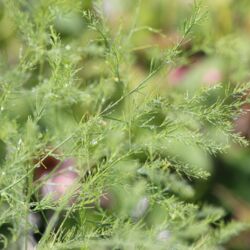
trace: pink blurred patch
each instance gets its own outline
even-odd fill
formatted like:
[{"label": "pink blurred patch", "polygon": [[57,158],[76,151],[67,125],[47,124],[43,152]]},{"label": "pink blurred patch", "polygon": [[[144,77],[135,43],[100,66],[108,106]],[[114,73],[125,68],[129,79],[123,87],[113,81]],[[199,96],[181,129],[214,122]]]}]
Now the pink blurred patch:
[{"label": "pink blurred patch", "polygon": [[171,70],[168,75],[168,82],[173,85],[179,85],[184,79],[186,75],[189,71],[189,67],[187,66],[181,66]]},{"label": "pink blurred patch", "polygon": [[213,85],[222,81],[222,74],[220,70],[216,68],[208,68],[203,76],[203,83],[210,85]]},{"label": "pink blurred patch", "polygon": [[[42,197],[44,197],[48,195],[52,195],[53,200],[57,201],[67,193],[71,189],[78,179],[78,175],[75,169],[76,164],[75,159],[71,158],[61,161],[52,156],[48,156],[42,161],[40,165],[35,171],[34,175],[34,179],[37,180],[42,181],[42,186],[40,190]],[[73,199],[69,201],[73,202]]]},{"label": "pink blurred patch", "polygon": [[[168,76],[168,81],[171,85],[175,85],[176,86],[181,84],[187,75],[188,74],[192,71],[196,69],[194,68],[196,67],[182,66],[171,70]],[[209,85],[213,85],[218,83],[222,81],[223,77],[221,71],[217,68],[213,68],[211,67],[207,69],[206,70],[202,77],[201,82],[204,84]]]}]

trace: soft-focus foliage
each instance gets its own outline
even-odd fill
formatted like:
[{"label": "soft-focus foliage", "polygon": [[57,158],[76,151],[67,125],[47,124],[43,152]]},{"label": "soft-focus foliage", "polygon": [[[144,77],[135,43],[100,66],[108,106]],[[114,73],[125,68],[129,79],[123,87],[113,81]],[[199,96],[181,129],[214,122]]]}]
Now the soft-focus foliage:
[{"label": "soft-focus foliage", "polygon": [[[244,32],[249,30],[249,19],[246,9],[250,7],[247,1],[185,1],[151,0],[135,1],[105,0],[101,1],[63,0],[3,0],[0,4],[0,226],[0,246],[9,249],[61,249],[223,249],[230,239],[248,228],[246,217],[241,217],[243,211],[234,209],[242,204],[223,183],[215,184],[219,164],[230,162],[234,173],[247,171],[240,155],[248,144],[242,129],[242,110],[248,101],[250,51],[248,47],[249,39]],[[245,213],[249,216],[248,204]],[[244,243],[235,246],[245,247]]]}]

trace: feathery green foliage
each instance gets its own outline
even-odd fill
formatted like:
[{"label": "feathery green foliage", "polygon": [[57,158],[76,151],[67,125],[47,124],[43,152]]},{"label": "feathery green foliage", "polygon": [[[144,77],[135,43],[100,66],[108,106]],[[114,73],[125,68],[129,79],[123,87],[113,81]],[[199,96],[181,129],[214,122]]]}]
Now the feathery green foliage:
[{"label": "feathery green foliage", "polygon": [[[0,189],[0,219],[1,231],[0,238],[2,246],[8,249],[28,249],[30,232],[38,230],[29,220],[30,213],[41,214],[46,218],[46,225],[36,249],[217,249],[246,226],[237,222],[223,223],[225,214],[222,209],[196,203],[195,196],[195,182],[208,179],[211,173],[209,156],[224,153],[232,142],[247,146],[246,141],[234,132],[232,121],[239,116],[249,84],[236,85],[224,83],[213,86],[175,88],[164,92],[156,84],[183,56],[183,46],[195,36],[195,28],[207,20],[207,12],[200,2],[195,2],[189,17],[183,21],[182,36],[164,51],[154,50],[147,66],[148,73],[142,77],[133,76],[132,69],[136,66],[136,51],[133,38],[142,30],[163,34],[154,28],[140,27],[137,21],[140,10],[140,0],[135,11],[135,19],[129,28],[121,26],[117,29],[111,28],[99,2],[93,4],[83,1],[71,1],[43,0],[39,1],[7,0],[3,2],[6,17],[16,31],[16,38],[20,46],[18,59],[11,63],[7,60],[0,65],[0,138],[3,145],[1,149]],[[78,182],[60,200],[54,201],[50,195],[39,200],[39,188],[43,185],[33,181],[33,172],[47,156],[57,155],[58,151],[62,160],[73,156],[77,161]],[[98,203],[104,192],[112,196],[112,208],[104,209]],[[76,202],[68,204],[73,195]],[[50,217],[46,215],[47,211],[54,211]]]}]

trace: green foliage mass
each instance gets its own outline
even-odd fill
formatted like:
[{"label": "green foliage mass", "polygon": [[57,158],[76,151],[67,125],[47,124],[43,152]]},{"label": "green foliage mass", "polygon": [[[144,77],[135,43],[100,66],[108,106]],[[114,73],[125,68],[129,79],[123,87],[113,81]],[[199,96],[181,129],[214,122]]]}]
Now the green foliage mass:
[{"label": "green foliage mass", "polygon": [[[39,240],[37,249],[207,249],[220,249],[230,238],[246,228],[245,224],[233,221],[225,222],[223,209],[201,203],[197,198],[212,172],[211,157],[226,151],[232,142],[245,146],[247,142],[234,132],[233,121],[239,116],[249,84],[230,84],[226,82],[211,86],[192,86],[188,84],[181,88],[164,89],[162,85],[170,69],[185,58],[184,45],[202,36],[201,28],[207,25],[209,13],[199,2],[195,2],[180,26],[180,37],[165,49],[153,48],[144,59],[147,73],[141,74],[135,70],[138,66],[138,33],[152,33],[164,37],[163,31],[138,22],[143,1],[134,2],[132,19],[115,27],[108,22],[101,3],[76,0],[43,0],[39,1],[5,0],[1,4],[6,22],[14,33],[12,40],[16,51],[1,50],[0,85],[0,232],[1,246],[7,249],[28,249],[30,232],[39,230],[29,221],[29,215],[53,211]],[[73,156],[77,161],[78,182],[67,194],[56,202],[49,196],[38,199],[40,184],[33,181],[33,172],[47,156],[57,155],[57,151],[62,160]],[[112,207],[108,209],[100,207],[99,200],[104,192],[112,196]],[[74,204],[68,202],[73,195],[75,199]],[[41,159],[35,164],[34,159]],[[209,48],[214,51],[218,48]]]}]

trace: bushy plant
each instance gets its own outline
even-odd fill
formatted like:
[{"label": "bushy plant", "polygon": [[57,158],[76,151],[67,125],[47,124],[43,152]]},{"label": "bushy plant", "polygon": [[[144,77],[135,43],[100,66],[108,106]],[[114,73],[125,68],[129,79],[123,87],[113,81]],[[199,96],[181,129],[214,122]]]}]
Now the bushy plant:
[{"label": "bushy plant", "polygon": [[[172,86],[167,84],[168,73],[177,65],[183,64],[192,53],[186,49],[191,42],[194,49],[206,37],[201,30],[207,25],[209,12],[200,2],[194,2],[188,17],[178,27],[179,36],[163,48],[154,47],[142,55],[143,46],[147,47],[147,42],[138,47],[138,33],[151,33],[159,37],[166,37],[162,31],[138,22],[143,1],[131,1],[133,13],[129,20],[122,20],[118,26],[111,26],[102,2],[46,0],[37,1],[17,0],[6,0],[1,3],[4,21],[12,32],[12,37],[2,47],[0,75],[0,165],[0,203],[1,247],[8,249],[29,249],[33,243],[40,249],[219,249],[233,236],[245,229],[247,225],[234,221],[226,221],[223,209],[200,202],[199,197],[206,185],[212,172],[211,156],[226,152],[231,143],[247,146],[247,142],[235,132],[233,122],[240,114],[242,105],[246,102],[248,84],[235,84],[228,81],[214,84],[203,84],[202,79],[197,85],[192,77],[181,84]],[[62,166],[70,158],[75,177],[58,172],[56,168]],[[62,177],[62,182],[53,180],[54,190],[42,189],[53,174]],[[59,191],[55,191],[56,185],[67,185]],[[50,166],[54,160],[55,164],[50,172]],[[41,170],[46,173],[43,180]],[[218,52],[213,48],[211,55]],[[64,183],[73,178],[69,185]]]}]

